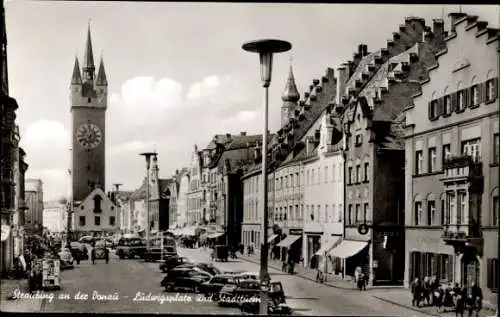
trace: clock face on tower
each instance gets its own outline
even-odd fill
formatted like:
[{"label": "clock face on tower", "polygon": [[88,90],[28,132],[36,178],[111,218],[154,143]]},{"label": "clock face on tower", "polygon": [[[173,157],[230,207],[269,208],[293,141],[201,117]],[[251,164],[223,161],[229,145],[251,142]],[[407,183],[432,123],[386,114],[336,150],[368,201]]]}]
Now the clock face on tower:
[{"label": "clock face on tower", "polygon": [[79,127],[76,132],[76,138],[79,144],[83,147],[87,149],[93,149],[101,143],[102,139],[102,132],[97,125],[88,123],[89,124],[84,124]]}]

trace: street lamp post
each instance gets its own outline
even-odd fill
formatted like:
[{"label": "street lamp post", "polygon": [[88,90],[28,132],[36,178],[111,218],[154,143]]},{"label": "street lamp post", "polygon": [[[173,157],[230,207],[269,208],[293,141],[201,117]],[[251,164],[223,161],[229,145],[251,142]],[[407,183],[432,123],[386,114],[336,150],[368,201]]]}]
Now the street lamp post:
[{"label": "street lamp post", "polygon": [[271,82],[272,69],[273,53],[285,52],[290,50],[292,46],[289,42],[273,39],[262,40],[254,41],[243,44],[242,49],[246,51],[259,54],[261,70],[261,78],[262,84],[265,89],[264,116],[264,125],[262,151],[262,180],[263,184],[262,188],[263,202],[263,241],[261,253],[260,265],[261,291],[260,314],[264,315],[268,315],[268,290],[269,286],[268,263],[268,225],[269,221],[268,212],[268,190],[267,167],[268,126],[268,104],[269,94],[268,89]]},{"label": "street lamp post", "polygon": [[146,189],[146,229],[146,250],[149,251],[150,247],[149,235],[150,231],[150,215],[149,196],[150,174],[149,172],[150,170],[151,157],[157,155],[157,153],[155,152],[143,152],[145,153],[140,153],[140,155],[145,157],[146,161],[146,168],[147,176],[146,180],[147,184]]}]

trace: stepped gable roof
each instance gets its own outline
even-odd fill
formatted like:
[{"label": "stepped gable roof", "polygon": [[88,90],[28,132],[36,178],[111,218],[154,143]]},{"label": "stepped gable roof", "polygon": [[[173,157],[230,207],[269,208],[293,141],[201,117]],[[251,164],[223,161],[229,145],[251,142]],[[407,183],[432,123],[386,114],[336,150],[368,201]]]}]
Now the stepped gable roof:
[{"label": "stepped gable roof", "polygon": [[404,137],[405,133],[402,122],[395,121],[391,123],[390,129],[388,134],[384,135],[383,139],[378,144],[378,149],[393,150],[405,150],[405,142]]},{"label": "stepped gable roof", "polygon": [[[260,134],[256,135],[232,135],[231,137],[231,141],[227,147],[226,145],[226,150],[231,150],[243,148],[247,148],[247,142],[248,144],[249,142],[250,146],[255,146],[256,143],[262,140],[262,136],[263,135]],[[271,139],[274,135],[270,135],[267,139]]]},{"label": "stepped gable roof", "polygon": [[350,76],[345,85],[346,89],[350,87],[354,86],[354,82],[361,77],[362,72],[366,69],[367,66],[374,63],[375,57],[380,55],[382,50],[378,50],[380,51],[373,52],[362,58],[352,75]]}]

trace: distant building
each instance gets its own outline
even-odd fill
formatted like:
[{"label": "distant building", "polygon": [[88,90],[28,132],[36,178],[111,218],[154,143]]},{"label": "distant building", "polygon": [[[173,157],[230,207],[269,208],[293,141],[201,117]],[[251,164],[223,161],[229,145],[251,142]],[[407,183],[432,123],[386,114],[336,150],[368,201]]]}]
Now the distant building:
[{"label": "distant building", "polygon": [[183,168],[179,173],[178,177],[179,181],[179,186],[177,202],[177,210],[176,217],[174,222],[173,227],[183,227],[187,225],[188,221],[188,197],[190,182],[190,173],[188,168]]},{"label": "distant building", "polygon": [[203,219],[203,221],[207,220],[206,208],[204,214],[202,205],[206,199],[206,191],[204,192],[201,185],[201,180],[202,164],[201,153],[195,144],[192,154],[189,170],[190,174],[189,181],[189,187],[187,195],[187,217],[186,221],[187,225],[193,227],[200,223]]},{"label": "distant building", "polygon": [[[498,255],[500,207],[499,202],[499,165],[500,161],[499,120],[499,30],[487,27],[487,23],[464,13],[450,13],[451,29],[444,36],[447,46],[437,53],[438,59],[430,72],[430,77],[421,83],[421,91],[413,96],[413,102],[405,109],[406,121],[406,248],[405,281],[407,287],[415,277],[436,276],[441,282],[456,283],[469,287],[475,282],[482,288],[485,299],[495,303],[498,290]],[[444,20],[434,20],[435,25],[442,30],[444,26]],[[441,36],[435,31],[434,36]]]},{"label": "distant building", "polygon": [[66,232],[67,228],[67,209],[66,205],[59,202],[44,202],[43,219],[44,228],[45,226],[49,232],[54,233],[59,233]]},{"label": "distant building", "polygon": [[43,211],[44,207],[43,198],[43,185],[42,180],[38,179],[26,179],[25,184],[26,208],[26,216],[25,229],[29,232],[41,235],[43,230]]}]

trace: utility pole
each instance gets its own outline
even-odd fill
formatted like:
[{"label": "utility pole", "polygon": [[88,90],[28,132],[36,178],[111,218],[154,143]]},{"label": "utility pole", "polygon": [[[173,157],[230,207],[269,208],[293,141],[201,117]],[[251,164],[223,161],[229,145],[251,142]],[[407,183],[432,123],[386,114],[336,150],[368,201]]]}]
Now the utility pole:
[{"label": "utility pole", "polygon": [[115,209],[115,226],[119,228],[121,225],[122,213],[121,205],[118,200],[119,191],[119,187],[123,185],[122,183],[114,183],[113,185],[115,189],[115,192],[113,202],[118,210],[117,212]]}]

